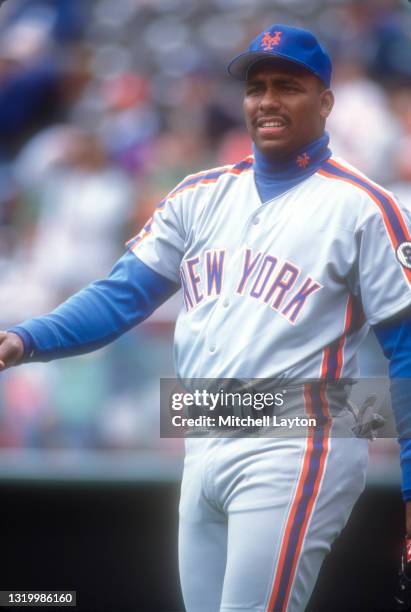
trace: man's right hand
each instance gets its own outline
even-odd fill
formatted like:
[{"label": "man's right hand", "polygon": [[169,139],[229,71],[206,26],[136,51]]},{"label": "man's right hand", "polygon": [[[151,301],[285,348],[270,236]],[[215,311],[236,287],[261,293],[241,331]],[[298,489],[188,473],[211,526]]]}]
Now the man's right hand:
[{"label": "man's right hand", "polygon": [[10,332],[0,331],[0,372],[6,368],[17,364],[22,358],[24,354],[24,346],[22,340],[17,334]]}]

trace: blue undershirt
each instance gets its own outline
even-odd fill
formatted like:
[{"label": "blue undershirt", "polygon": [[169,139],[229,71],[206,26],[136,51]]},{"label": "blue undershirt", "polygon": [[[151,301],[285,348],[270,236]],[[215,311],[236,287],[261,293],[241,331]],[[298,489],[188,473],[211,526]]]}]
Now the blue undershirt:
[{"label": "blue undershirt", "polygon": [[[49,314],[31,319],[8,330],[18,334],[22,338],[25,349],[24,361],[44,361],[88,352],[104,346],[145,319],[162,303],[178,289],[177,285],[148,267],[131,252],[127,252],[116,264],[108,278],[93,283],[69,299]],[[391,395],[399,436],[403,482],[402,486],[404,499],[411,499],[411,410],[409,404],[411,393],[411,311],[394,319],[374,326],[374,330],[385,355],[390,361]],[[265,158],[256,148],[254,167],[256,186],[263,204],[287,191],[316,172],[331,154],[328,146],[329,138],[326,132],[322,137],[289,158],[274,162]]]},{"label": "blue undershirt", "polygon": [[284,193],[304,180],[316,172],[327,159],[331,156],[331,152],[328,147],[329,141],[329,135],[325,132],[321,138],[302,148],[291,156],[284,159],[275,161],[267,159],[255,146],[253,148],[254,160],[254,171],[257,190],[262,201],[264,203]]},{"label": "blue undershirt", "polygon": [[398,432],[398,437],[400,444],[400,455],[402,474],[402,490],[404,500],[411,500],[411,375],[411,308],[391,319],[374,326],[373,329],[386,357],[389,361],[389,373],[391,381],[391,395],[392,405]]}]

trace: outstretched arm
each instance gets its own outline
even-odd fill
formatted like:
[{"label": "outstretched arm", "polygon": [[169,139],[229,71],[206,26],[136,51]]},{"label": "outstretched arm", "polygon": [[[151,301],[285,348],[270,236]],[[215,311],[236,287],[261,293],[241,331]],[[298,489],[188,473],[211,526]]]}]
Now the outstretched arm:
[{"label": "outstretched arm", "polygon": [[107,278],[95,282],[71,297],[49,314],[31,319],[4,332],[0,332],[0,370],[15,364],[28,361],[48,361],[52,359],[80,354],[95,350],[109,343],[146,318],[178,289],[178,285],[148,267],[130,251],[120,258]]}]

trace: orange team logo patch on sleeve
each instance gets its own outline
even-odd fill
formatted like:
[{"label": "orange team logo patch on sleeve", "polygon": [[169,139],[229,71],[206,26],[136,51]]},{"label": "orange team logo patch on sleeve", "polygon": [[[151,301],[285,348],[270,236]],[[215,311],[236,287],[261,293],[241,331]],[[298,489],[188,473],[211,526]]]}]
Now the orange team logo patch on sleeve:
[{"label": "orange team logo patch on sleeve", "polygon": [[281,40],[281,36],[282,32],[280,31],[276,31],[273,35],[268,32],[265,33],[261,41],[261,46],[264,50],[269,51],[279,44]]},{"label": "orange team logo patch on sleeve", "polygon": [[296,160],[298,166],[302,168],[308,167],[307,166],[310,160],[309,154],[305,153],[303,155],[299,155]]}]

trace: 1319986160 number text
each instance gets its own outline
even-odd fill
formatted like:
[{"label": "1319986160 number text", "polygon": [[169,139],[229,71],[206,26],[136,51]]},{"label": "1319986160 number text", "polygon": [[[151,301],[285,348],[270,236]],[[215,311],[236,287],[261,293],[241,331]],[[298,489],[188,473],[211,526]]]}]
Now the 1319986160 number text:
[{"label": "1319986160 number text", "polygon": [[60,606],[71,607],[76,607],[76,591],[0,591],[0,607],[23,606],[52,606],[56,607]]}]

